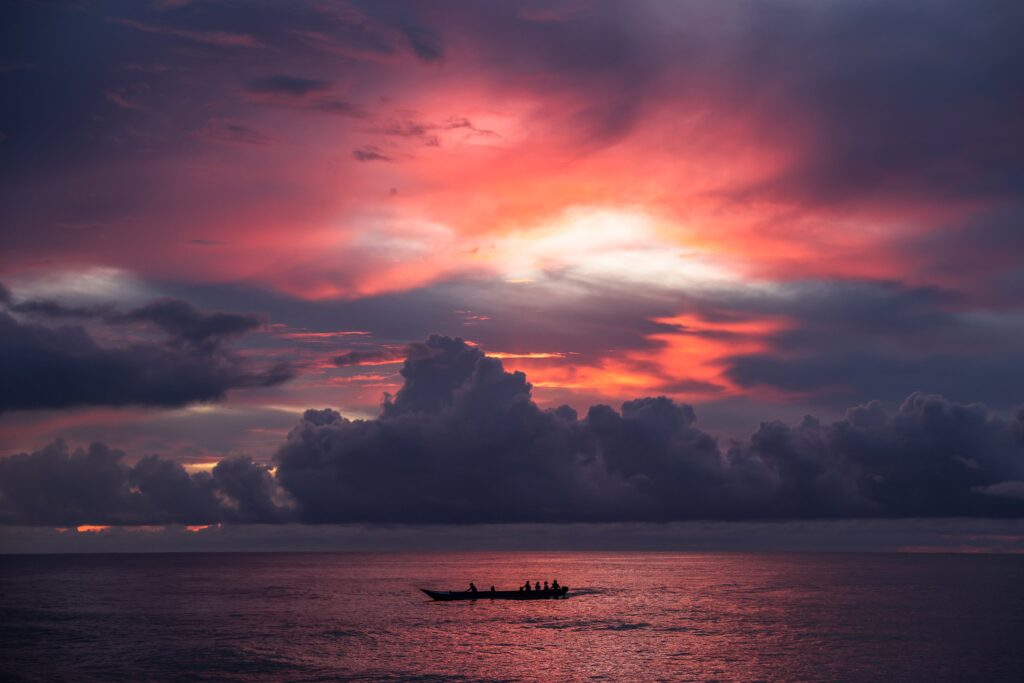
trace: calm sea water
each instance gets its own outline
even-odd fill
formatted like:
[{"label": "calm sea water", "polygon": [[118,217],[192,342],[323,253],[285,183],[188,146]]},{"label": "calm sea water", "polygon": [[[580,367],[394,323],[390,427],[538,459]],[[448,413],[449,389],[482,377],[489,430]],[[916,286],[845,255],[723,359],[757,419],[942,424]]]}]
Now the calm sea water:
[{"label": "calm sea water", "polygon": [[[256,680],[279,681],[362,680],[901,680],[1024,680],[1024,557],[916,555],[790,555],[603,553],[283,554],[0,556],[0,676],[5,680]],[[567,601],[430,603],[418,587],[461,588],[471,579],[479,586],[516,587],[524,581],[556,579],[575,590]]]}]

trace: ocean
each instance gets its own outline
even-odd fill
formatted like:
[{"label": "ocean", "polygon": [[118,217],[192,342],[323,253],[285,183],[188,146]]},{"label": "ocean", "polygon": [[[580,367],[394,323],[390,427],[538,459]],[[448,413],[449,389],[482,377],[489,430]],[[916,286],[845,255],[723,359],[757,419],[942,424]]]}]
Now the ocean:
[{"label": "ocean", "polygon": [[[476,681],[673,681],[738,680],[805,681],[1024,680],[1024,557],[992,555],[508,552],[500,553],[301,553],[0,556],[0,678],[6,681],[320,681],[349,680]],[[462,589],[472,580],[481,588],[514,589],[526,581],[556,580],[572,589],[566,600],[432,603],[418,588]]]}]

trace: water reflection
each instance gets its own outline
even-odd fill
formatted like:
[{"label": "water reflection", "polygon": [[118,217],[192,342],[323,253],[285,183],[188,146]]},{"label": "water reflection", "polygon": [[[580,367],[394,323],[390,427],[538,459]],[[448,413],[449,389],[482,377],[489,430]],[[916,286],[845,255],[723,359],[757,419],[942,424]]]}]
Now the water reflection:
[{"label": "water reflection", "polygon": [[[58,678],[188,678],[194,680],[472,679],[528,680],[777,679],[911,679],[960,678],[1013,679],[1024,670],[1024,588],[1024,558],[991,556],[777,555],[615,553],[468,553],[460,554],[294,554],[7,557],[0,559],[0,638],[5,654],[0,672]],[[556,577],[573,588],[567,600],[432,602],[417,590],[422,586],[457,589],[470,582],[515,590],[527,578],[543,581]]]}]

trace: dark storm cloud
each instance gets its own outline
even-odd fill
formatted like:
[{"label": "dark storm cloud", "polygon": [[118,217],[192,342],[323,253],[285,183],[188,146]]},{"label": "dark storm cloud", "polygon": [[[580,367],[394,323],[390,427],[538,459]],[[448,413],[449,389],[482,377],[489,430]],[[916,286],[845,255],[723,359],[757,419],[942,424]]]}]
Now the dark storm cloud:
[{"label": "dark storm cloud", "polygon": [[348,421],[332,410],[308,411],[277,456],[277,480],[296,500],[298,518],[312,522],[497,522],[844,517],[867,516],[1024,516],[1024,503],[1003,493],[1024,478],[1024,450],[1020,418],[1007,422],[978,405],[960,406],[935,396],[912,394],[892,416],[874,402],[849,411],[845,418],[827,426],[809,417],[795,427],[767,422],[746,442],[723,446],[697,427],[693,409],[662,397],[628,401],[619,412],[607,406],[593,406],[582,420],[569,407],[547,412],[533,404],[524,374],[504,372],[501,363],[456,339],[435,336],[412,350],[402,370],[405,383],[396,396],[386,401],[380,419]]},{"label": "dark storm cloud", "polygon": [[[952,292],[933,287],[913,286],[898,282],[862,280],[834,280],[793,282],[782,285],[775,296],[761,296],[756,290],[749,294],[742,292],[724,294],[721,303],[739,313],[747,312],[762,315],[783,315],[798,322],[805,327],[813,326],[820,330],[832,330],[839,334],[857,331],[868,333],[880,333],[931,332],[947,326],[951,320],[950,310],[957,303],[957,295]],[[713,295],[708,301],[713,305],[716,299]]]},{"label": "dark storm cloud", "polygon": [[211,472],[188,473],[179,463],[154,456],[144,457],[133,465],[124,462],[124,454],[99,443],[72,452],[65,443],[58,441],[39,451],[0,458],[0,519],[6,524],[73,526],[81,524],[116,525],[177,524],[208,524],[222,522],[283,521],[286,512],[275,499],[280,495],[268,470],[246,458],[223,459]]},{"label": "dark storm cloud", "polygon": [[1020,416],[1009,422],[992,416],[982,405],[954,405],[937,396],[914,394],[906,399],[894,416],[887,415],[876,402],[849,410],[845,419],[825,426],[808,417],[795,429],[778,423],[763,424],[744,449],[771,467],[777,476],[781,516],[798,516],[828,506],[841,513],[859,512],[868,516],[1021,516],[1020,502],[981,493],[988,486],[1018,483],[1024,474],[1024,445],[1019,438]]},{"label": "dark storm cloud", "polygon": [[97,319],[107,324],[149,323],[167,334],[173,343],[187,346],[211,348],[219,345],[227,339],[258,329],[264,325],[265,319],[259,315],[218,312],[207,313],[199,310],[188,302],[176,299],[161,299],[123,313],[109,305],[69,306],[53,300],[41,299],[31,299],[13,302],[8,295],[6,302],[0,297],[0,305],[6,303],[12,312],[51,318],[66,318]]},{"label": "dark storm cloud", "polygon": [[824,350],[791,357],[780,357],[771,353],[738,355],[728,358],[726,375],[742,387],[767,386],[790,392],[812,394],[820,403],[843,404],[852,396],[882,396],[889,400],[904,393],[908,386],[925,387],[927,391],[958,397],[984,395],[991,404],[1005,407],[1020,403],[1020,387],[1024,386],[1024,359],[1012,353],[992,357],[968,352],[928,353],[920,357],[901,357],[881,351],[838,350],[833,352]]},{"label": "dark storm cloud", "polygon": [[[681,293],[652,287],[647,288],[574,278],[571,274],[560,274],[557,280],[512,284],[499,280],[453,280],[411,290],[345,300],[303,300],[257,288],[234,285],[201,286],[176,283],[171,293],[181,298],[203,302],[205,306],[227,309],[254,307],[266,312],[277,322],[308,331],[334,331],[342,320],[347,328],[369,331],[375,339],[402,342],[412,339],[422,339],[438,328],[460,330],[467,320],[459,311],[470,310],[489,319],[472,326],[472,340],[487,349],[508,352],[573,351],[580,363],[594,362],[612,350],[651,350],[660,344],[651,336],[676,332],[676,326],[655,321],[659,318],[671,317],[679,312]],[[716,306],[735,305],[729,300]]]},{"label": "dark storm cloud", "polygon": [[769,293],[750,291],[719,292],[687,298],[688,309],[707,320],[749,321],[767,318],[781,321],[780,329],[760,336],[764,351],[726,356],[721,362],[726,376],[741,387],[766,386],[813,397],[817,401],[839,406],[874,398],[894,403],[917,389],[963,401],[983,396],[992,405],[1007,409],[1021,402],[1020,387],[1024,377],[1024,359],[1019,352],[1017,339],[1024,333],[1024,317],[966,309],[962,296],[935,287],[916,287],[894,282],[848,281],[807,281],[788,283]]},{"label": "dark storm cloud", "polygon": [[[465,335],[486,350],[518,353],[571,351],[573,362],[592,366],[611,356],[620,359],[659,351],[662,338],[688,335],[723,342],[720,362],[725,376],[742,387],[769,387],[800,394],[807,406],[821,405],[832,411],[877,398],[891,407],[916,390],[939,394],[956,401],[984,400],[997,409],[1010,409],[1022,401],[1019,390],[1024,364],[1018,341],[1024,334],[1024,316],[1006,311],[974,310],[964,295],[940,288],[889,281],[815,280],[694,289],[689,292],[577,279],[570,272],[533,283],[517,284],[484,280],[442,282],[424,288],[345,301],[305,301],[246,287],[181,287],[176,294],[224,309],[255,305],[283,324],[312,331],[336,331],[339,319],[350,329],[366,330],[389,349],[405,340],[423,338],[434,329],[466,330]],[[686,373],[670,372],[650,391],[715,393],[715,386],[680,383]],[[716,325],[775,322],[780,326],[763,332],[716,329]],[[745,345],[753,341],[766,350],[756,353],[730,353],[728,342]],[[658,322],[685,313],[701,322],[697,326]],[[489,318],[468,329],[459,309]],[[637,370],[657,377],[666,371],[655,364],[636,364]]]},{"label": "dark storm cloud", "polygon": [[99,318],[116,313],[112,306],[106,305],[77,306],[64,304],[57,301],[46,299],[30,299],[16,302],[9,298],[7,302],[1,301],[0,304],[6,304],[8,309],[13,312],[34,316],[59,319],[64,318],[76,318],[80,319]]},{"label": "dark storm cloud", "polygon": [[581,419],[573,409],[542,410],[532,401],[526,375],[506,372],[500,361],[459,340],[435,335],[411,348],[402,370],[404,386],[385,401],[380,418],[348,421],[333,410],[308,410],[276,454],[276,480],[250,461],[224,460],[208,476],[188,475],[172,462],[149,456],[130,468],[121,464],[121,456],[98,444],[86,453],[69,454],[62,444],[0,461],[0,489],[5,520],[20,524],[130,523],[241,521],[436,523],[579,522],[894,517],[1024,517],[1024,411],[1007,421],[979,405],[961,405],[920,393],[911,394],[891,416],[873,402],[849,410],[844,418],[827,425],[809,416],[795,426],[766,421],[749,439],[724,445],[698,427],[694,409],[661,396],[624,402],[620,411],[598,404]]},{"label": "dark storm cloud", "polygon": [[203,313],[183,301],[161,300],[122,314],[109,307],[73,307],[49,301],[31,301],[9,304],[9,311],[47,317],[95,319],[108,326],[134,323],[151,324],[164,335],[158,341],[134,341],[116,346],[101,345],[87,329],[80,325],[47,326],[23,321],[0,310],[0,411],[66,408],[77,406],[111,406],[140,405],[169,407],[223,399],[229,389],[272,386],[292,378],[293,370],[284,363],[262,369],[252,367],[222,345],[227,340],[261,326],[259,317],[226,313]]},{"label": "dark storm cloud", "polygon": [[107,316],[106,320],[110,322],[145,322],[153,324],[169,335],[173,343],[200,348],[211,348],[218,345],[226,339],[257,329],[266,322],[259,316],[219,312],[203,313],[187,302],[173,299],[163,299],[146,305],[119,316]]},{"label": "dark storm cloud", "polygon": [[[331,410],[308,411],[277,456],[279,483],[298,500],[300,518],[306,520],[478,522],[506,520],[541,521],[649,516],[655,502],[647,493],[646,471],[630,484],[631,474],[662,464],[671,445],[694,456],[693,468],[683,461],[679,469],[696,476],[704,474],[705,458],[716,453],[714,443],[691,428],[692,411],[658,398],[626,406],[624,417],[605,407],[592,408],[593,431],[578,421],[573,410],[542,411],[530,400],[530,387],[522,373],[505,373],[501,363],[456,339],[435,336],[413,350],[402,369],[405,384],[393,399],[386,400],[381,418],[370,421],[348,421]],[[625,461],[622,442],[638,435],[656,449],[634,468]],[[708,483],[707,499],[712,496],[713,477],[693,482],[695,490]],[[607,464],[595,447],[600,440],[608,446]],[[378,486],[382,475],[390,481],[386,487]]]},{"label": "dark storm cloud", "polygon": [[[387,417],[438,411],[450,407],[455,399],[457,390],[466,385],[484,358],[483,353],[478,349],[468,345],[461,339],[432,335],[426,343],[410,344],[407,357],[400,372],[404,380],[403,386],[393,400],[389,397],[383,405],[383,415]],[[518,394],[520,389],[529,390],[522,373],[508,375],[517,386],[511,390]],[[488,359],[496,374],[502,365],[495,359]]]}]

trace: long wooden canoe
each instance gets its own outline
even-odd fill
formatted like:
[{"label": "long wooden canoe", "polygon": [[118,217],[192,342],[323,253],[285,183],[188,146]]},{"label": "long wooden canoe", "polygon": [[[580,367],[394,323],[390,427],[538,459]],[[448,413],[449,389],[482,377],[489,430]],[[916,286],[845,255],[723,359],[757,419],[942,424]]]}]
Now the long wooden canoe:
[{"label": "long wooden canoe", "polygon": [[436,601],[475,600],[527,600],[554,599],[567,597],[569,587],[560,587],[559,590],[503,591],[492,591],[486,590],[474,592],[466,591],[438,591],[426,589],[420,589],[429,597]]}]

